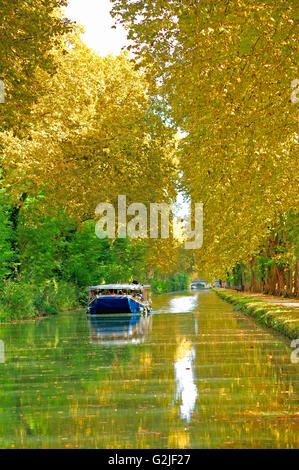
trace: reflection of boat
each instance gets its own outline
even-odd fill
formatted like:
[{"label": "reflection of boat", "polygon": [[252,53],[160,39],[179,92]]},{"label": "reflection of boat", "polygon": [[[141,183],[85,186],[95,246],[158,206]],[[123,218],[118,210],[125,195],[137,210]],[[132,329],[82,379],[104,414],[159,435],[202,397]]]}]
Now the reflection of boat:
[{"label": "reflection of boat", "polygon": [[140,313],[148,313],[151,309],[151,301],[150,286],[146,286],[137,284],[111,284],[107,285],[89,286],[89,303],[87,309],[87,313],[94,315],[94,314],[127,313],[135,314]]},{"label": "reflection of boat", "polygon": [[90,340],[92,344],[109,344],[113,345],[132,344],[138,344],[144,342],[146,337],[151,333],[152,323],[152,315],[143,316],[138,314],[136,315],[115,315],[111,316],[107,315],[93,316],[88,316],[88,322],[90,330]]}]

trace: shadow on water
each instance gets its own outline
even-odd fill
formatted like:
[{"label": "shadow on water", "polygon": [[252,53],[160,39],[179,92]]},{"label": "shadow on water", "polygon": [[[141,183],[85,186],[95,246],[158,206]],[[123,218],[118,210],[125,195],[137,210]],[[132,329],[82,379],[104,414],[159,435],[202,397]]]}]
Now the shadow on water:
[{"label": "shadow on water", "polygon": [[0,364],[0,447],[35,448],[182,448],[298,448],[298,364],[291,363],[289,342],[282,337],[258,325],[251,319],[237,312],[210,291],[198,291],[154,297],[153,314],[148,317],[122,316],[86,318],[85,312],[72,312],[42,321],[0,326],[0,339],[5,343],[5,363]]}]

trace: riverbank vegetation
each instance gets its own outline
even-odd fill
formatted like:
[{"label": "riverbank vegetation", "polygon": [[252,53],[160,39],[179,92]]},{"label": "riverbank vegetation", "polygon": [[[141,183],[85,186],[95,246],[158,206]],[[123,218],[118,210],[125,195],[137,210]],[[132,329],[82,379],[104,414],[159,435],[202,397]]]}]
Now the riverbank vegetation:
[{"label": "riverbank vegetation", "polygon": [[61,309],[72,309],[87,305],[87,286],[112,282],[127,282],[136,279],[143,283],[150,283],[153,287],[153,293],[160,293],[177,290],[182,290],[188,287],[189,281],[188,275],[159,271],[153,258],[153,264],[149,264],[154,252],[149,242],[117,238],[111,241],[106,238],[100,240],[95,233],[95,222],[91,220],[80,223],[66,215],[65,211],[50,216],[40,211],[35,199],[28,197],[18,216],[18,223],[14,226],[10,219],[14,207],[9,205],[7,200],[2,208],[1,253],[2,281],[0,288],[0,321],[14,320],[58,313]]},{"label": "riverbank vegetation", "polygon": [[269,228],[269,234],[267,239],[264,244],[257,253],[253,255],[247,263],[243,262],[238,262],[233,268],[227,279],[229,287],[243,286],[245,290],[255,292],[263,292],[267,294],[290,297],[299,297],[299,214],[289,212],[275,227]]},{"label": "riverbank vegetation", "polygon": [[273,303],[258,299],[238,293],[233,293],[221,290],[215,289],[215,291],[221,298],[234,305],[234,309],[241,311],[255,318],[258,322],[275,330],[292,339],[295,339],[299,337],[299,310],[294,308]]},{"label": "riverbank vegetation", "polygon": [[155,294],[160,294],[165,293],[185,290],[189,289],[190,283],[188,274],[184,273],[177,273],[172,276],[164,276],[163,275],[164,279],[160,279],[157,277],[153,278],[150,283],[151,283],[152,291]]}]

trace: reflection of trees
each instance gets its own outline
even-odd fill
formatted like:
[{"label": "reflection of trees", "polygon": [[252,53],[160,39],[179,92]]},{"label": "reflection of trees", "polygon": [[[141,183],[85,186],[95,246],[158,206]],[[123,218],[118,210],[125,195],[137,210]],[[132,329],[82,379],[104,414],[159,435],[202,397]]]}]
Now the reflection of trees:
[{"label": "reflection of trees", "polygon": [[[47,320],[37,323],[24,323],[17,325],[10,325],[3,329],[2,334],[8,350],[5,372],[0,378],[0,438],[0,448],[17,442],[20,447],[65,446],[63,436],[71,434],[77,445],[84,446],[84,436],[94,436],[93,427],[99,432],[101,421],[94,424],[93,419],[97,418],[108,409],[110,413],[111,402],[114,409],[122,392],[126,400],[131,386],[136,386],[136,394],[135,407],[140,399],[136,374],[136,368],[144,369],[150,366],[152,356],[145,351],[136,359],[134,352],[136,345],[131,344],[111,346],[90,346],[88,326],[85,318],[80,312],[81,317],[73,315],[62,317],[57,321]],[[149,334],[151,329],[151,317],[144,320],[127,322],[128,334],[132,336]],[[127,362],[132,366],[128,379],[126,367]],[[105,417],[110,423],[110,415]],[[143,344],[136,346],[144,348]]]},{"label": "reflection of trees", "polygon": [[[172,322],[179,346],[184,337],[188,338],[187,342],[195,344],[196,357],[195,368],[197,389],[201,398],[197,403],[188,430],[191,447],[252,447],[256,446],[291,447],[298,445],[296,434],[296,392],[292,378],[296,377],[296,372],[289,359],[289,351],[280,339],[275,339],[270,332],[258,326],[252,321],[241,314],[231,314],[231,307],[217,300],[210,294],[199,297],[197,320],[197,328],[194,328],[191,316],[179,315],[170,317],[168,324]],[[172,443],[176,443],[175,447],[179,447],[182,425],[180,427],[173,414],[173,425],[170,425]],[[175,363],[178,357],[174,352]]]},{"label": "reflection of trees", "polygon": [[[35,323],[1,326],[1,335],[6,347],[6,363],[0,365],[0,447],[57,447],[140,448],[255,447],[296,447],[298,443],[296,415],[298,408],[296,385],[298,366],[290,363],[288,346],[239,314],[231,314],[230,307],[211,295],[205,295],[205,299],[199,296],[198,313],[153,315],[152,339],[138,345],[113,346],[90,343],[90,331],[84,314],[79,312]],[[193,352],[194,346],[196,355],[193,359],[194,379],[200,399],[196,401],[188,423],[180,414],[180,401],[171,406],[176,392],[174,364]],[[194,328],[195,317],[198,325],[197,334]],[[163,303],[163,296],[156,303]]]}]

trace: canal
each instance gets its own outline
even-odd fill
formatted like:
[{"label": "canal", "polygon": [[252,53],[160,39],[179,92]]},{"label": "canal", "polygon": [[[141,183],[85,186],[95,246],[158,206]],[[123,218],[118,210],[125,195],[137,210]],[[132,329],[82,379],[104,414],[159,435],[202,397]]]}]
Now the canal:
[{"label": "canal", "polygon": [[5,362],[0,364],[0,448],[180,448],[298,448],[299,407],[298,380],[299,364],[292,363],[290,341],[257,324],[251,319],[237,312],[211,292],[200,291],[159,296],[154,299],[153,314],[141,320],[133,317],[122,316],[88,320],[84,311],[68,312],[48,319],[0,326],[0,336],[5,348]]}]

